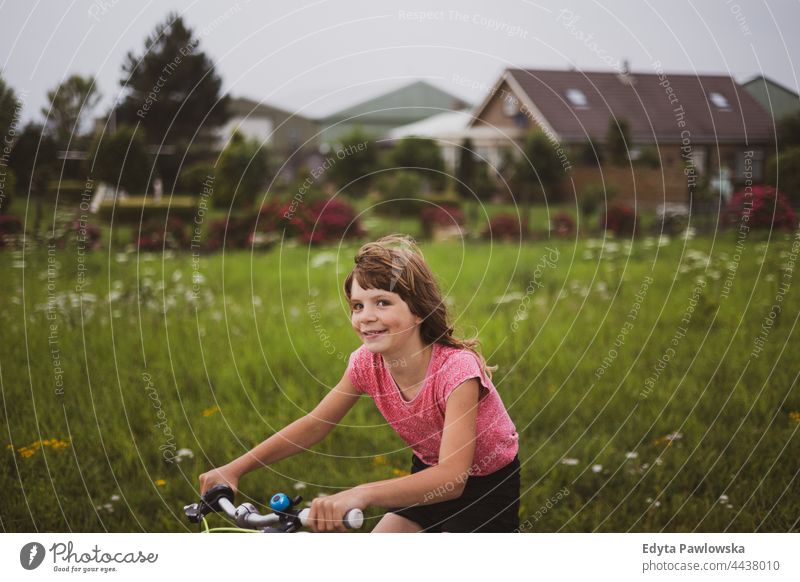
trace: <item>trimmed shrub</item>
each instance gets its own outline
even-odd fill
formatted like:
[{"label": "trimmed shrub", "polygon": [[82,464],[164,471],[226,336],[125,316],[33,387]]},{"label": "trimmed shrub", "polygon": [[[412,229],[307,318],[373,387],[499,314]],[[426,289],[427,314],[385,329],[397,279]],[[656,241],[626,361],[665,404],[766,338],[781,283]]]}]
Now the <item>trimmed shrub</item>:
[{"label": "trimmed shrub", "polygon": [[191,196],[166,196],[159,201],[155,201],[152,197],[138,196],[130,196],[126,198],[118,198],[114,200],[105,200],[100,204],[99,215],[103,220],[111,221],[113,214],[113,221],[117,224],[132,224],[138,226],[140,222],[155,222],[159,220],[163,223],[167,215],[191,222],[197,214],[198,198]]},{"label": "trimmed shrub", "polygon": [[742,190],[735,192],[726,208],[727,222],[732,225],[740,223],[745,215],[750,214],[747,223],[751,229],[781,229],[794,230],[797,226],[797,217],[786,196],[775,188],[771,186],[761,185],[752,186],[752,193]]}]

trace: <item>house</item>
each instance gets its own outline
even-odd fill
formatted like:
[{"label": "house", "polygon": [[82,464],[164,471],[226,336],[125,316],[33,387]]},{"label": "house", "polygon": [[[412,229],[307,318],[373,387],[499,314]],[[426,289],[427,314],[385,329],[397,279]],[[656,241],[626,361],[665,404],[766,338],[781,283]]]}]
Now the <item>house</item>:
[{"label": "house", "polygon": [[[562,196],[573,201],[591,184],[612,184],[627,201],[651,208],[667,203],[687,203],[692,190],[706,177],[725,195],[748,174],[756,182],[763,180],[764,160],[773,130],[771,118],[751,94],[726,75],[672,74],[655,68],[653,73],[586,72],[575,70],[508,69],[503,73],[484,100],[476,109],[468,128],[476,149],[486,151],[488,159],[502,159],[502,150],[510,150],[519,156],[519,147],[528,133],[537,128],[542,130],[556,149],[565,173]],[[644,156],[661,167],[649,168],[643,163],[616,165],[586,162],[584,153],[594,145],[602,152],[611,120],[626,120],[630,129],[629,156],[634,161]]]},{"label": "house", "polygon": [[766,111],[771,113],[776,122],[783,118],[800,112],[800,96],[794,91],[762,75],[758,75],[752,79],[742,84],[742,85],[750,94]]},{"label": "house", "polygon": [[238,131],[246,137],[265,144],[274,159],[287,162],[287,166],[294,168],[299,167],[309,155],[315,154],[319,148],[318,132],[319,128],[316,121],[262,102],[240,97],[231,99],[229,103],[230,116],[228,122],[218,130],[218,144],[221,149],[234,132]]},{"label": "house", "polygon": [[462,110],[470,105],[455,96],[424,81],[418,81],[338,111],[319,120],[321,128],[321,142],[325,144],[335,144],[342,136],[351,132],[357,127],[373,138],[385,138],[392,129],[414,123],[444,112]]},{"label": "house", "polygon": [[390,130],[387,137],[392,141],[398,141],[408,137],[431,139],[437,141],[441,149],[446,171],[455,173],[461,143],[468,135],[467,128],[472,119],[472,112],[469,108],[456,111],[449,111],[437,114],[422,120],[395,128]]}]

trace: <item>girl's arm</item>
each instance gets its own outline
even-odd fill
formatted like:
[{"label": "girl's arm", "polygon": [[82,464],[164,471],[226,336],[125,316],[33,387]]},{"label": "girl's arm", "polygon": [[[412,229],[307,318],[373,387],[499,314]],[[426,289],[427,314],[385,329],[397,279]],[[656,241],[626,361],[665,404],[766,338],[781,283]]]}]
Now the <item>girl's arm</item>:
[{"label": "girl's arm", "polygon": [[357,401],[360,395],[345,373],[340,381],[320,402],[311,412],[293,422],[252,449],[226,465],[200,475],[200,494],[218,484],[226,484],[236,490],[240,477],[255,469],[263,467],[308,449],[325,438]]},{"label": "girl's arm", "polygon": [[348,510],[356,507],[364,509],[370,506],[391,507],[401,507],[415,505],[426,505],[457,498],[462,494],[474,457],[479,387],[478,379],[473,378],[460,385],[452,392],[447,401],[438,465],[407,476],[369,483],[330,496],[313,499],[309,520],[314,531],[344,531],[340,520]]}]

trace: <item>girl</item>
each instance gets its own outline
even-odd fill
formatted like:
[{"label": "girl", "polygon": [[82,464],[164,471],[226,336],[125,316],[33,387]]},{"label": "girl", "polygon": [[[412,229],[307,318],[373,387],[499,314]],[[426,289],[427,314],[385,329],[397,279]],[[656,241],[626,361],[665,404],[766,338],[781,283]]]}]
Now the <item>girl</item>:
[{"label": "girl", "polygon": [[387,421],[412,450],[411,475],[366,484],[312,501],[308,525],[315,531],[343,531],[342,517],[352,508],[382,507],[389,508],[373,532],[510,532],[518,528],[519,484],[518,436],[474,340],[455,339],[443,298],[433,275],[412,238],[394,234],[363,246],[355,257],[355,265],[343,284],[350,307],[352,327],[364,344],[351,354],[347,368],[339,384],[310,412],[227,465],[200,475],[201,493],[222,482],[236,489],[241,475],[306,450],[323,439],[364,393],[371,397]]}]

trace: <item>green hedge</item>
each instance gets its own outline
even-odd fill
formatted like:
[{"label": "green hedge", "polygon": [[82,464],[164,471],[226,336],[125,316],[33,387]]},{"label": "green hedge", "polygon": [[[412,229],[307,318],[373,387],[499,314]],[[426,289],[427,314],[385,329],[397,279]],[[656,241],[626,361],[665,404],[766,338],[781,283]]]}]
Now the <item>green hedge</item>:
[{"label": "green hedge", "polygon": [[193,220],[197,213],[198,198],[191,196],[180,195],[182,196],[163,197],[160,201],[156,201],[150,196],[132,196],[114,201],[103,201],[100,206],[99,215],[103,220],[110,221],[113,213],[114,223],[138,224],[140,220],[146,222],[152,219],[162,219],[167,216],[181,218],[185,220]]}]

